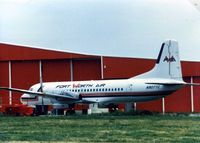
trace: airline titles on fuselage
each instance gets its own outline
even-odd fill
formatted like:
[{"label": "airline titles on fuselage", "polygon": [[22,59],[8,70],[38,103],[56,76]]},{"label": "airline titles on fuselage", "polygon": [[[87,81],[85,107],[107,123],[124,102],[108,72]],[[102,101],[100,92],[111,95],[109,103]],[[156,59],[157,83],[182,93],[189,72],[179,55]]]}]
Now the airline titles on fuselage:
[{"label": "airline titles on fuselage", "polygon": [[98,88],[105,87],[106,84],[102,83],[104,84],[83,84],[77,83],[79,84],[74,84],[62,85],[58,85],[55,87],[60,89],[63,88],[91,88],[96,87],[96,88],[100,87]]}]

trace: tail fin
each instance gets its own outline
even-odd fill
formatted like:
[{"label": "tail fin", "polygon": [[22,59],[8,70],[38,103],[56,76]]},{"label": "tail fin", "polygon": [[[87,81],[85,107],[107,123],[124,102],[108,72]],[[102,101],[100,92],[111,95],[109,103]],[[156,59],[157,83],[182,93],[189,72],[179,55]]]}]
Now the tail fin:
[{"label": "tail fin", "polygon": [[182,74],[180,61],[179,54],[178,46],[178,42],[174,40],[168,40],[164,42],[161,47],[160,52],[157,59],[156,64],[153,69],[148,72],[145,73],[138,76],[132,78],[162,78],[173,79],[182,81]]}]

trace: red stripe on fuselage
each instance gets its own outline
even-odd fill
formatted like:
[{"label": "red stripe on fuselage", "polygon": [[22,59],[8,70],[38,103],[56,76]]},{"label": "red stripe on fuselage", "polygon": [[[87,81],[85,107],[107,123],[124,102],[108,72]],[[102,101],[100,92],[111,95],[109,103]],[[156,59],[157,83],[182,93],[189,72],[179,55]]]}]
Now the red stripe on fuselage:
[{"label": "red stripe on fuselage", "polygon": [[118,92],[114,93],[116,92],[108,93],[85,93],[79,94],[83,97],[116,97],[121,96],[119,97],[132,96],[154,96],[167,95],[173,93],[175,90],[171,91],[164,91],[148,92]]}]

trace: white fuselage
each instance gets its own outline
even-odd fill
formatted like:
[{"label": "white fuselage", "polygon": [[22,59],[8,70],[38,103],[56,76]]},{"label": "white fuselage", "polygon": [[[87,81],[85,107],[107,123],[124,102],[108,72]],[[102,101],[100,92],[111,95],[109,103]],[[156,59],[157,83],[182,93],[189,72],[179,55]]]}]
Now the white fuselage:
[{"label": "white fuselage", "polygon": [[[43,83],[43,92],[47,94],[55,94],[64,95],[70,93],[75,97],[80,98],[75,103],[97,103],[105,105],[122,103],[129,102],[140,102],[152,100],[160,98],[170,94],[183,86],[183,85],[179,84],[171,86],[170,85],[154,84],[146,84],[146,80],[138,79],[125,79],[123,80],[106,80],[86,81],[64,82],[49,82]],[[65,100],[57,98],[52,98],[40,97],[28,94],[22,94],[21,100],[23,104],[34,105],[42,105],[40,104],[48,105],[53,104],[62,105],[67,104],[74,103],[74,101]],[[31,91],[38,91],[41,85],[37,83],[30,88]]]}]

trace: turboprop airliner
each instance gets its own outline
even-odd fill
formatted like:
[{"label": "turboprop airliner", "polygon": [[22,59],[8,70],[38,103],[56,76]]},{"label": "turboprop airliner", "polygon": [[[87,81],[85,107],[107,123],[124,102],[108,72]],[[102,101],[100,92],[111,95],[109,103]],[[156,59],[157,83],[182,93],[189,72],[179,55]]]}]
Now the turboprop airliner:
[{"label": "turboprop airliner", "polygon": [[37,105],[67,105],[79,103],[91,104],[96,103],[100,105],[106,105],[130,102],[141,102],[153,100],[161,98],[171,94],[181,88],[188,83],[183,82],[182,75],[181,66],[179,57],[178,42],[174,40],[166,40],[162,45],[155,65],[153,69],[147,72],[137,76],[128,79],[112,80],[103,80],[81,81],[59,82],[49,82],[39,83],[34,85],[28,90],[13,88],[4,87],[0,87],[0,89],[9,90],[24,93],[21,97],[21,102],[32,106]]}]

